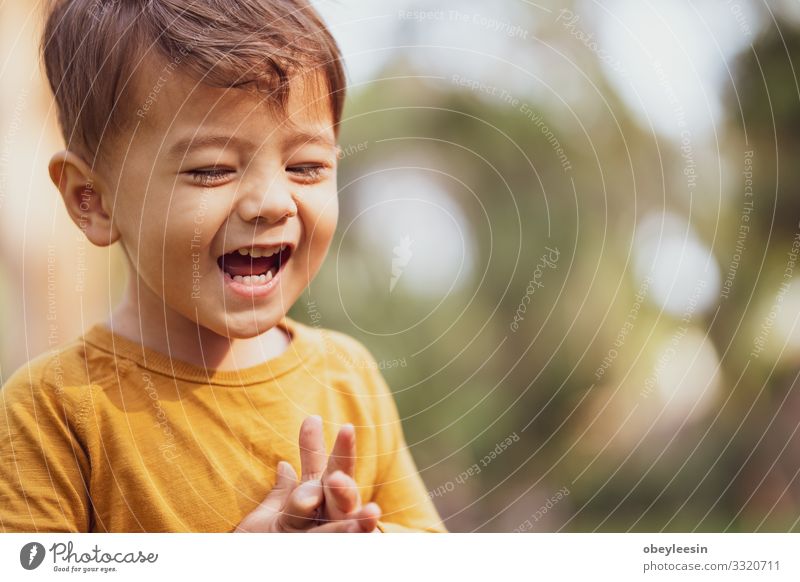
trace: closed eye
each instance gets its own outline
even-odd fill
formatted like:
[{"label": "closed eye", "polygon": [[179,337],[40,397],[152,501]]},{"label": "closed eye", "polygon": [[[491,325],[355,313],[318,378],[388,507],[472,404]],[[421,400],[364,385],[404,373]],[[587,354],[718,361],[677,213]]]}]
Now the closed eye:
[{"label": "closed eye", "polygon": [[318,181],[324,178],[331,166],[324,164],[298,164],[300,165],[288,166],[286,171],[295,176],[304,182],[311,182]]},{"label": "closed eye", "polygon": [[211,167],[187,171],[186,173],[199,185],[206,187],[216,186],[226,182],[235,172],[231,168],[217,167]]}]

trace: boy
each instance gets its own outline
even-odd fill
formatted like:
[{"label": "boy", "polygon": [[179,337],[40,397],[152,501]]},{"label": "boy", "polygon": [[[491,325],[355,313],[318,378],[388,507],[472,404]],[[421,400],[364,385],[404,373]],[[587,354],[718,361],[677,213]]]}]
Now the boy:
[{"label": "boy", "polygon": [[94,245],[121,244],[130,267],[125,296],[110,317],[58,352],[38,357],[14,374],[0,392],[0,524],[4,531],[214,532],[281,531],[354,532],[443,529],[407,449],[393,399],[368,350],[347,335],[299,324],[285,314],[312,280],[328,250],[337,223],[336,146],[345,85],[338,47],[314,9],[304,0],[138,0],[57,0],[50,5],[43,38],[43,56],[68,149],[54,155],[48,168],[72,219]]}]

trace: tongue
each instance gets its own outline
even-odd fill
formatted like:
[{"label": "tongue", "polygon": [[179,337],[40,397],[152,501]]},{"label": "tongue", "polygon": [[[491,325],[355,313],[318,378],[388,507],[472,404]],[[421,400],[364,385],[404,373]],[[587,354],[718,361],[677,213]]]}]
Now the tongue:
[{"label": "tongue", "polygon": [[264,274],[275,264],[275,254],[271,257],[265,257],[253,258],[249,256],[240,255],[239,253],[232,253],[224,255],[221,259],[221,268],[232,276],[240,275],[241,276],[248,276]]}]

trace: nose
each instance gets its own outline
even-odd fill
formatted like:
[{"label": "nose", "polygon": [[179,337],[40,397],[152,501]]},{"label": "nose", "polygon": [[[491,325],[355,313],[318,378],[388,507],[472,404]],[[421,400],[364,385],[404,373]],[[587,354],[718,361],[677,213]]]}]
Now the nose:
[{"label": "nose", "polygon": [[295,216],[298,210],[292,191],[291,186],[278,178],[270,178],[266,185],[263,180],[255,180],[241,187],[237,202],[237,213],[244,222],[252,222],[261,219],[271,224],[280,222],[287,218]]}]

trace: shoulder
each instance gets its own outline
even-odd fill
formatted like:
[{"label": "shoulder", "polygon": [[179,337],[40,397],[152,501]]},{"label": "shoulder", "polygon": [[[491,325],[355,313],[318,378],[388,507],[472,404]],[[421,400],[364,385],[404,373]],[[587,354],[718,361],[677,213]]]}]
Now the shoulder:
[{"label": "shoulder", "polygon": [[7,407],[26,407],[35,406],[37,411],[47,409],[78,412],[92,385],[92,369],[97,368],[92,347],[85,345],[80,337],[58,349],[50,351],[35,357],[20,367],[7,378],[0,389],[0,405]]},{"label": "shoulder", "polygon": [[368,348],[359,340],[343,332],[314,325],[308,325],[291,320],[290,324],[298,331],[300,337],[311,338],[322,358],[326,371],[330,374],[339,375],[349,379],[351,383],[357,379],[359,384],[363,385],[367,393],[387,395],[390,391],[381,373],[380,366]]},{"label": "shoulder", "polygon": [[375,361],[368,349],[359,341],[348,334],[316,325],[309,325],[287,318],[290,329],[300,338],[313,344],[316,349],[326,355],[353,369],[360,369],[369,368]]}]

